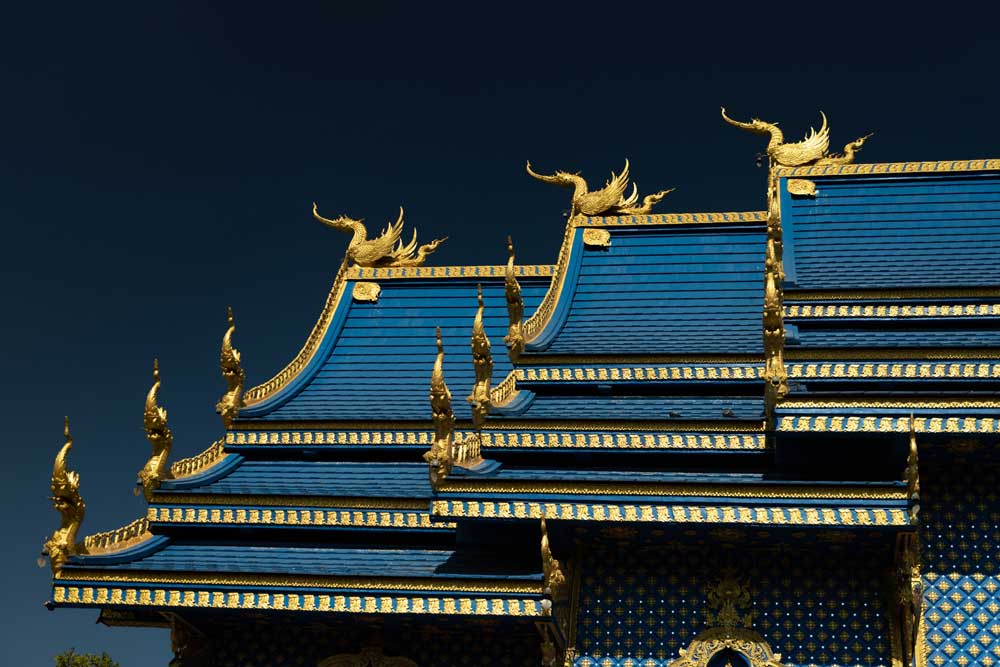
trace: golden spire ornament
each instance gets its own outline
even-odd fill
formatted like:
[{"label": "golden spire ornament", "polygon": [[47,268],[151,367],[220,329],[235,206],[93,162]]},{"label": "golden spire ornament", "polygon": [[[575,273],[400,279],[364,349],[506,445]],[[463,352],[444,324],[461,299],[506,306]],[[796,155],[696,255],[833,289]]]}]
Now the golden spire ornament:
[{"label": "golden spire ornament", "polygon": [[435,434],[431,449],[422,456],[429,465],[430,484],[436,488],[449,474],[453,466],[453,447],[455,419],[451,405],[451,393],[445,382],[443,369],[444,351],[440,327],[436,328],[436,336],[437,354],[433,368],[429,395]]},{"label": "golden spire ornament", "polygon": [[505,294],[509,319],[508,332],[504,339],[510,360],[514,363],[525,349],[525,342],[523,332],[524,305],[520,286],[515,274],[515,254],[511,236],[507,236],[508,259],[505,271]]},{"label": "golden spire ornament", "polygon": [[152,448],[152,455],[138,474],[138,484],[142,487],[143,493],[147,501],[151,501],[153,492],[159,487],[162,481],[171,477],[167,463],[172,444],[173,437],[167,423],[167,411],[158,405],[158,394],[161,384],[158,366],[158,360],[154,359],[153,377],[154,381],[147,395],[144,411],[144,425],[146,437]]},{"label": "golden spire ornament", "polygon": [[[54,575],[59,576],[62,567],[69,557],[79,552],[79,547],[76,543],[76,536],[85,514],[85,504],[79,492],[79,474],[67,468],[67,457],[72,448],[73,440],[70,434],[68,415],[64,421],[64,430],[65,442],[55,458],[51,481],[52,501],[61,518],[60,525],[43,545],[42,555],[49,557],[51,567]],[[44,566],[44,561],[40,560],[40,564]]]},{"label": "golden spire ornament", "polygon": [[472,355],[476,378],[475,383],[467,400],[471,406],[473,426],[477,430],[481,429],[491,408],[490,389],[490,384],[493,368],[493,362],[491,354],[491,345],[483,323],[484,304],[481,283],[477,288],[478,308],[474,321],[471,341]]},{"label": "golden spire ornament", "polygon": [[241,359],[239,351],[232,346],[232,337],[235,331],[235,326],[232,308],[227,306],[228,328],[223,337],[220,355],[220,366],[223,377],[227,383],[227,390],[216,405],[216,412],[220,415],[225,428],[229,429],[243,406],[244,408],[243,392],[245,380],[245,373],[241,366]]}]

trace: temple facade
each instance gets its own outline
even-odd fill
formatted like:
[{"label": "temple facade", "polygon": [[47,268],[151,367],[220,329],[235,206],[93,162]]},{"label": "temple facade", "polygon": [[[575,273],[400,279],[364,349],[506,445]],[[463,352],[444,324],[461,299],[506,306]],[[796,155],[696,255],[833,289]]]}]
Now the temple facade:
[{"label": "temple facade", "polygon": [[225,431],[196,458],[171,461],[172,434],[160,399],[157,367],[143,414],[152,456],[137,475],[148,513],[124,528],[80,538],[84,507],[72,461],[69,424],[53,470],[52,496],[62,522],[43,547],[54,570],[50,607],[96,609],[105,625],[170,627],[176,666],[295,667],[777,667],[781,666],[992,667],[1000,660],[1000,160],[856,164],[865,136],[832,153],[826,119],[802,141],[788,142],[772,122],[734,120],[723,110],[723,121],[761,137],[745,137],[748,152],[766,145],[768,178],[760,212],[652,213],[668,190],[639,198],[626,167],[597,190],[575,173],[527,171],[572,193],[565,236],[552,265],[518,265],[514,239],[491,266],[426,266],[441,241],[405,243],[403,213],[376,238],[356,219],[314,217],[352,237],[328,298],[301,351],[273,379],[246,389],[232,314],[222,340],[221,368],[228,387],[217,406]]}]

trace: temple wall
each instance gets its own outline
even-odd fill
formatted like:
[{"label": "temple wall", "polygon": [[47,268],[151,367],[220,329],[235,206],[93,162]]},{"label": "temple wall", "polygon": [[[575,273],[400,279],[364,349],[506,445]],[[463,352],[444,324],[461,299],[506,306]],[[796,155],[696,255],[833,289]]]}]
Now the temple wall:
[{"label": "temple wall", "polygon": [[974,665],[989,667],[1000,664],[1000,512],[1000,468],[978,464],[943,463],[921,469],[921,505],[924,587],[924,611],[925,665],[966,667]]},{"label": "temple wall", "polygon": [[813,541],[804,548],[775,548],[740,555],[735,549],[718,548],[714,550],[665,548],[640,552],[615,548],[589,554],[583,562],[576,644],[578,652],[576,667],[662,667],[673,661],[698,633],[716,624],[707,622],[706,613],[711,613],[706,587],[717,582],[724,567],[735,563],[737,575],[749,582],[750,604],[742,613],[752,612],[752,628],[763,637],[785,665],[845,665],[871,667],[892,665],[889,623],[882,609],[887,555],[881,551],[867,554],[847,545]]}]

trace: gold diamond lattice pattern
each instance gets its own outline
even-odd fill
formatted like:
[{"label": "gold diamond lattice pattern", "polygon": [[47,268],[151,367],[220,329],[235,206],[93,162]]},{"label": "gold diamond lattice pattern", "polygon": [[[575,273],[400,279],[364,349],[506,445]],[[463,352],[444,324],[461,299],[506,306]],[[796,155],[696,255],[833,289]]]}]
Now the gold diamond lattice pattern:
[{"label": "gold diamond lattice pattern", "polygon": [[924,625],[928,664],[935,667],[1000,666],[1000,501],[1000,471],[996,466],[950,466],[921,471],[924,580]]},{"label": "gold diamond lattice pattern", "polygon": [[881,600],[885,556],[814,543],[811,550],[772,549],[742,553],[733,550],[661,549],[637,552],[624,550],[594,551],[585,561],[582,573],[575,667],[665,667],[701,632],[709,627],[704,615],[709,611],[706,587],[716,581],[725,567],[734,564],[739,575],[749,581],[751,600],[752,628],[765,639],[786,665],[890,666],[891,646]]}]

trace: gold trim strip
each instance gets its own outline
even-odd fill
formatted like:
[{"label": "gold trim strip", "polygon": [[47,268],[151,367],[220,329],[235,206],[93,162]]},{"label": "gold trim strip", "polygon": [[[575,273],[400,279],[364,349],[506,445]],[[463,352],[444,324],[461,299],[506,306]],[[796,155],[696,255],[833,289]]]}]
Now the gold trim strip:
[{"label": "gold trim strip", "polygon": [[147,518],[140,518],[122,527],[109,531],[101,532],[86,536],[83,541],[84,549],[81,553],[85,555],[101,555],[119,552],[131,548],[154,537],[149,531]]},{"label": "gold trim strip", "polygon": [[205,471],[226,459],[228,455],[224,450],[223,441],[221,437],[199,454],[188,458],[178,460],[171,465],[170,470],[173,479],[183,479]]},{"label": "gold trim strip", "polygon": [[816,486],[750,485],[740,486],[720,484],[649,484],[635,483],[625,486],[614,483],[588,482],[569,483],[507,482],[499,483],[492,479],[471,481],[448,479],[438,488],[441,493],[537,494],[560,495],[670,496],[732,498],[760,498],[794,500],[807,499],[830,500],[904,500],[908,497],[905,489],[874,488],[861,486],[845,486],[827,487],[819,491]]},{"label": "gold trim strip", "polygon": [[578,216],[570,223],[576,227],[649,226],[656,226],[707,223],[730,223],[767,222],[767,211],[745,211],[743,212],[712,212],[690,213],[671,213],[624,216],[598,216],[590,217]]},{"label": "gold trim strip", "polygon": [[454,524],[432,522],[425,505],[420,511],[399,511],[368,509],[348,509],[334,510],[312,509],[264,509],[226,508],[160,507],[149,507],[147,515],[148,521],[177,524],[256,525],[283,525],[309,527],[372,527],[446,530],[455,528]]},{"label": "gold trim strip", "polygon": [[423,597],[405,596],[344,595],[196,590],[178,590],[159,588],[147,588],[54,586],[54,603],[123,606],[252,609],[298,611],[402,614],[453,614],[487,616],[545,616],[541,603],[537,600],[447,596]]},{"label": "gold trim strip", "polygon": [[515,583],[505,580],[491,582],[478,579],[461,579],[381,578],[288,576],[276,577],[243,575],[179,573],[146,573],[142,572],[110,573],[105,571],[80,569],[64,572],[62,578],[77,581],[125,584],[160,584],[216,586],[245,586],[287,588],[353,588],[361,590],[371,590],[460,591],[481,593],[516,594],[542,594],[542,582]]},{"label": "gold trim strip", "polygon": [[790,378],[800,379],[817,378],[912,378],[935,379],[1000,379],[1000,363],[983,362],[979,363],[938,362],[886,363],[861,362],[855,363],[817,362],[815,363],[792,363],[787,366]]},{"label": "gold trim strip", "polygon": [[[354,265],[348,269],[347,280],[372,280],[430,278],[505,278],[506,265],[496,266],[441,266],[399,267],[363,267]],[[556,267],[553,265],[520,265],[514,267],[515,275],[520,278],[529,277],[553,277]]]},{"label": "gold trim strip", "polygon": [[718,364],[763,363],[764,359],[763,355],[703,355],[699,356],[666,354],[660,355],[557,355],[531,354],[519,358],[518,363],[521,368],[527,367],[569,365],[597,365],[604,364],[608,365],[663,364]]},{"label": "gold trim strip", "polygon": [[[784,432],[881,432],[908,433],[910,428],[910,416],[871,416],[789,415],[782,415],[776,430]],[[913,422],[915,432],[928,434],[935,433],[964,433],[968,434],[1000,432],[1000,420],[991,418],[961,417],[914,417]]]},{"label": "gold trim strip", "polygon": [[785,316],[791,318],[889,318],[912,317],[933,318],[952,317],[1000,316],[1000,303],[982,303],[978,304],[958,304],[866,305],[853,304],[827,305],[786,305]]},{"label": "gold trim strip", "polygon": [[793,409],[814,408],[818,409],[841,408],[873,408],[896,409],[935,409],[956,408],[979,409],[1000,408],[1000,401],[990,400],[972,400],[961,398],[945,398],[929,400],[847,400],[841,399],[819,400],[806,400],[790,398],[782,402],[781,407],[785,409]]},{"label": "gold trim strip", "polygon": [[626,505],[515,501],[505,502],[483,501],[453,501],[439,500],[433,502],[432,511],[436,516],[455,518],[539,518],[584,521],[673,523],[685,524],[698,523],[723,523],[779,525],[890,526],[897,527],[910,526],[906,509],[807,508],[669,505]]},{"label": "gold trim strip", "polygon": [[667,367],[639,366],[625,367],[617,366],[596,368],[562,367],[552,368],[540,367],[519,368],[513,371],[518,381],[656,381],[683,380],[760,380],[763,376],[763,366],[746,366],[696,365]]},{"label": "gold trim strip", "polygon": [[554,312],[565,284],[569,262],[577,228],[572,218],[567,225],[557,261],[555,274],[550,286],[536,310],[523,324],[522,331],[526,343],[530,343],[546,327]]},{"label": "gold trim strip", "polygon": [[1000,159],[980,159],[976,160],[938,161],[834,165],[817,165],[794,167],[776,167],[775,172],[780,177],[795,177],[833,175],[920,173],[987,171],[1000,170]]}]

